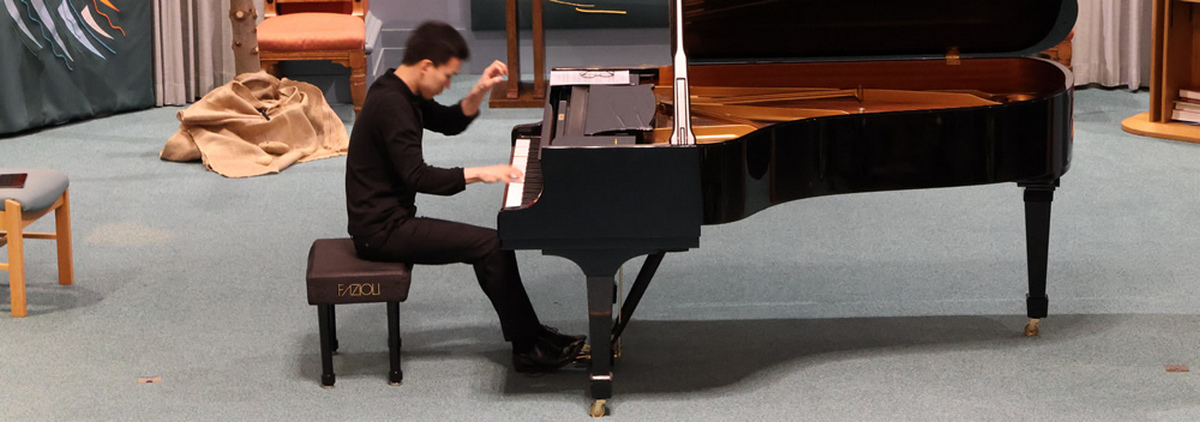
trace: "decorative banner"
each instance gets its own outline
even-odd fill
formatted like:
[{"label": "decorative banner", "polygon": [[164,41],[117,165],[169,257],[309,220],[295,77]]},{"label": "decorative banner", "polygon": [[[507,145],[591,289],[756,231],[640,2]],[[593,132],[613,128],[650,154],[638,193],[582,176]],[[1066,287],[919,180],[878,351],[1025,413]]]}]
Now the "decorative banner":
[{"label": "decorative banner", "polygon": [[6,8],[10,16],[14,19],[14,23],[25,37],[28,40],[36,46],[35,51],[42,48],[41,44],[34,36],[29,29],[24,20],[20,19],[20,13],[14,2],[16,0],[3,0]]},{"label": "decorative banner", "polygon": [[0,16],[0,69],[0,124],[0,135],[124,111],[154,106],[152,55],[152,4],[144,0],[11,0],[0,0],[4,6]]}]

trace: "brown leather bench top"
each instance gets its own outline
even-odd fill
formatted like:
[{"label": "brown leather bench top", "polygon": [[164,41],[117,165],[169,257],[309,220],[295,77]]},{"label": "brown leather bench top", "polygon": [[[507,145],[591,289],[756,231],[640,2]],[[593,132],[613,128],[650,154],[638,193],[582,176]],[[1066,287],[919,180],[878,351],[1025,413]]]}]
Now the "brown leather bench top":
[{"label": "brown leather bench top", "polygon": [[308,256],[307,283],[309,303],[313,305],[326,304],[358,303],[402,301],[406,300],[411,281],[409,267],[403,263],[380,262],[363,260],[357,256],[352,240],[348,238],[320,239],[314,241]]}]

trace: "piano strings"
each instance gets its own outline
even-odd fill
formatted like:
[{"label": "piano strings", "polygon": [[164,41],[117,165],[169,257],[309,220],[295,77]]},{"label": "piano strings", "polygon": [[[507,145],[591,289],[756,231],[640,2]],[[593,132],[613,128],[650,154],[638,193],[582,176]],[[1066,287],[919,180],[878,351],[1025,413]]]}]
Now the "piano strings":
[{"label": "piano strings", "polygon": [[[861,86],[851,89],[815,87],[766,87],[692,86],[690,92],[693,128],[700,143],[714,143],[740,137],[757,129],[781,122],[827,116],[898,111],[926,110],[988,106],[1032,98],[1027,92],[999,95],[976,90],[921,91],[892,89],[865,89]],[[669,137],[672,125],[670,119],[673,102],[672,86],[658,85],[653,88],[659,109],[659,121],[652,136],[653,143],[666,143]]]}]

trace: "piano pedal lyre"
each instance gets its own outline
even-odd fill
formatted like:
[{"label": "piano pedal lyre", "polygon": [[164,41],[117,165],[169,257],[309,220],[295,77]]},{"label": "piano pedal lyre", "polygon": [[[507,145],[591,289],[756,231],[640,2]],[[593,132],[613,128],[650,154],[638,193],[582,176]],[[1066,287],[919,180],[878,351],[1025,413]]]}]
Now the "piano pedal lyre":
[{"label": "piano pedal lyre", "polygon": [[[573,362],[575,365],[584,366],[589,365],[592,359],[591,346],[590,344],[585,344],[581,349],[579,353],[576,357]],[[612,347],[613,358],[620,358],[622,354],[622,342],[619,338]]]},{"label": "piano pedal lyre", "polygon": [[1039,332],[1038,323],[1039,325],[1040,319],[1038,318],[1031,318],[1029,323],[1025,327],[1024,332],[1026,336],[1031,337],[1038,336]]},{"label": "piano pedal lyre", "polygon": [[573,362],[575,365],[584,366],[590,365],[591,359],[591,344],[584,344],[579,353],[575,358]]}]

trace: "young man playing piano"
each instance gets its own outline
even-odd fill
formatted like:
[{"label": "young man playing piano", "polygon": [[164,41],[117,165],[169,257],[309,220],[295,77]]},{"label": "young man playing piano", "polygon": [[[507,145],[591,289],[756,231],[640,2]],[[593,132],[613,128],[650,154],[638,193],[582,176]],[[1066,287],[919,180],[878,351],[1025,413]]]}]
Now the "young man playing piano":
[{"label": "young man playing piano", "polygon": [[512,342],[514,367],[520,372],[539,372],[557,369],[573,361],[583,347],[584,337],[564,335],[540,323],[523,287],[514,252],[501,250],[496,230],[416,215],[415,194],[453,195],[465,189],[465,184],[520,181],[523,175],[510,165],[460,168],[437,168],[424,163],[421,138],[425,129],[449,135],[461,133],[478,114],[480,105],[496,83],[509,73],[505,64],[496,60],[489,66],[467,96],[454,106],[444,106],[431,99],[445,89],[470,53],[465,41],[457,31],[441,21],[422,23],[409,37],[401,66],[386,73],[373,83],[352,129],[345,180],[349,222],[348,229],[359,255],[366,259],[421,264],[470,263],[473,267],[479,283],[498,315],[505,340]]}]

